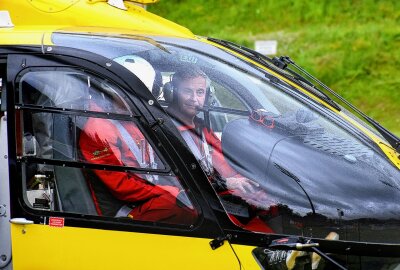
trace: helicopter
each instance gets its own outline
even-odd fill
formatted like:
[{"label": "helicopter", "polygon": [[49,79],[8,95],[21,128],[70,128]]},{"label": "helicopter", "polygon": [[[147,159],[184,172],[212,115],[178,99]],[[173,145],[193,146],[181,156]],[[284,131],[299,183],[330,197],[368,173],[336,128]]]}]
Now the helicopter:
[{"label": "helicopter", "polygon": [[[0,0],[0,243],[0,269],[188,269],[400,269],[400,139],[362,112],[286,56],[270,58],[248,48],[228,41],[195,35],[188,29],[149,12],[144,8],[157,0],[128,1],[108,0],[38,0],[22,1]],[[204,103],[196,108],[195,118],[202,127],[190,133],[182,132],[180,118],[171,112],[180,92],[177,78],[189,70],[198,70],[204,80]],[[122,187],[126,179],[154,192],[172,197],[172,189],[180,192],[173,196],[174,209],[185,209],[187,215],[180,219],[144,218],[135,215],[150,198],[137,199]],[[237,191],[229,188],[228,170],[251,184],[251,188]],[[104,138],[105,134],[119,139],[90,149],[92,138]],[[110,160],[124,152],[136,162]],[[112,184],[116,178],[125,179],[120,186]],[[87,127],[96,122],[99,130],[93,131]],[[127,126],[134,126],[135,137],[127,131]],[[168,214],[172,208],[154,208]],[[214,145],[204,135],[205,131],[213,139]],[[214,161],[223,158],[223,168]]]}]

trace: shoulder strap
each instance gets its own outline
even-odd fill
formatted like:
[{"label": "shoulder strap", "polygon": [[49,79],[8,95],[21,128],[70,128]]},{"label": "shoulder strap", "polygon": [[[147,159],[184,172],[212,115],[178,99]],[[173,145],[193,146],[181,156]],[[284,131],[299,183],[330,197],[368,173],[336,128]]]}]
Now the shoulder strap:
[{"label": "shoulder strap", "polygon": [[209,148],[207,142],[205,141],[205,137],[204,132],[201,132],[202,140],[203,154],[201,153],[199,148],[194,141],[190,131],[188,130],[180,131],[183,138],[196,158],[202,166],[204,170],[205,170],[207,174],[211,175],[213,171],[212,161],[211,160],[211,156],[209,152]]},{"label": "shoulder strap", "polygon": [[[126,129],[119,121],[115,120],[110,120],[117,128],[125,142],[128,146],[131,151],[139,164],[140,168],[146,168],[150,167],[146,164],[145,156],[139,148],[136,143],[132,137]],[[151,175],[146,174],[146,179],[150,181],[150,182],[154,182],[155,178]],[[155,166],[154,161],[154,153],[149,155],[153,160],[153,161],[149,161],[151,162],[151,166],[152,168]]]},{"label": "shoulder strap", "polygon": [[196,159],[201,160],[202,158],[202,156],[199,149],[193,139],[192,135],[191,135],[189,130],[180,131],[183,138],[187,144],[194,155],[195,155]]}]

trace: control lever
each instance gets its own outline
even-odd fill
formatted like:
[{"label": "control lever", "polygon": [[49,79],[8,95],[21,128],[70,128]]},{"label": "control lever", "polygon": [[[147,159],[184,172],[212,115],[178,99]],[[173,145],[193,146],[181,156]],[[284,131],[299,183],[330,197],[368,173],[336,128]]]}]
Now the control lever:
[{"label": "control lever", "polygon": [[318,249],[319,245],[318,243],[314,243],[310,240],[308,240],[304,242],[305,239],[297,237],[285,237],[287,238],[276,239],[278,240],[273,240],[271,244],[270,243],[269,248],[273,249],[288,250],[298,250],[311,251],[316,253],[339,268],[343,270],[348,270],[346,268],[339,264],[331,258],[329,256]]}]

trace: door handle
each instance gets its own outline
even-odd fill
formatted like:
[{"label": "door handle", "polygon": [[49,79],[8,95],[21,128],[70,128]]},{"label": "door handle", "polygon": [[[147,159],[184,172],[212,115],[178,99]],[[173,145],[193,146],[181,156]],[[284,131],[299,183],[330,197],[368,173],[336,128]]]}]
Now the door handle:
[{"label": "door handle", "polygon": [[28,220],[24,218],[14,218],[10,220],[10,223],[20,225],[25,225],[34,224],[34,222],[30,220]]}]

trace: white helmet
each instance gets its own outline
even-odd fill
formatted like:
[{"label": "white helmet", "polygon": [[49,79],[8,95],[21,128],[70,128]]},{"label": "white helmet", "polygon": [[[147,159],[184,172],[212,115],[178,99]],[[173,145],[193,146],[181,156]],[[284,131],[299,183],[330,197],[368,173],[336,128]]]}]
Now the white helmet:
[{"label": "white helmet", "polygon": [[150,63],[146,60],[141,57],[134,55],[125,55],[127,56],[123,56],[115,58],[116,59],[113,60],[122,65],[134,74],[146,85],[150,92],[152,91],[153,86],[155,79],[156,73],[154,69]]}]

